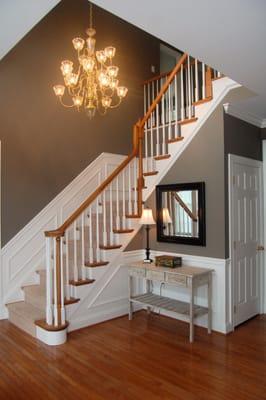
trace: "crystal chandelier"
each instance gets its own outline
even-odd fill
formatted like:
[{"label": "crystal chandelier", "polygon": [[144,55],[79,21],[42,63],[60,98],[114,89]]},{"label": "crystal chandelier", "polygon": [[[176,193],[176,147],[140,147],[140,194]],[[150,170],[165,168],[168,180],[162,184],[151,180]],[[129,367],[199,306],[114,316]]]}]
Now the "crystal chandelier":
[{"label": "crystal chandelier", "polygon": [[[119,86],[119,82],[117,78],[119,69],[117,66],[113,65],[113,59],[115,55],[116,49],[110,46],[102,50],[95,51],[95,47],[96,39],[94,38],[96,31],[92,26],[92,5],[90,2],[90,26],[86,32],[89,37],[85,40],[79,37],[72,40],[74,48],[77,52],[78,60],[78,69],[75,74],[74,69],[73,62],[69,60],[62,61],[61,66],[61,70],[64,80],[65,85],[58,84],[53,87],[55,94],[59,99],[63,106],[69,108],[75,107],[79,111],[83,107],[89,117],[93,118],[97,109],[100,114],[104,115],[108,109],[118,107],[124,97],[127,95],[128,89],[123,86]],[[72,101],[68,104],[64,103],[63,98],[66,89],[69,96]]]}]

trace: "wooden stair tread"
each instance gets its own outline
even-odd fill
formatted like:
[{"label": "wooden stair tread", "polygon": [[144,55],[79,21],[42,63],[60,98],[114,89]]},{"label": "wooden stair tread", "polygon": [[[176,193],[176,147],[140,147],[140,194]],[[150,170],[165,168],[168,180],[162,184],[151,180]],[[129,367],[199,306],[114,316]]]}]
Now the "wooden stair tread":
[{"label": "wooden stair tread", "polygon": [[66,324],[62,324],[58,326],[50,325],[47,324],[45,319],[40,319],[42,320],[37,320],[34,322],[36,326],[38,326],[45,330],[50,331],[58,331],[63,330],[67,328],[69,324],[67,320],[65,323]]},{"label": "wooden stair tread", "polygon": [[95,280],[93,279],[88,279],[84,280],[80,279],[78,281],[72,280],[69,281],[69,285],[70,284],[74,286],[80,286],[88,284],[91,284],[95,282]]},{"label": "wooden stair tread", "polygon": [[133,229],[113,229],[113,233],[118,234],[124,234],[131,233],[135,230]]},{"label": "wooden stair tread", "polygon": [[126,214],[126,218],[130,218],[128,219],[133,218],[139,218],[141,217],[137,214]]},{"label": "wooden stair tread", "polygon": [[188,118],[183,120],[178,121],[179,126],[180,125],[183,125],[191,123],[196,122],[198,118],[197,117],[193,117],[189,119]]},{"label": "wooden stair tread", "polygon": [[77,298],[70,297],[70,299],[65,298],[64,301],[64,305],[69,305],[74,304],[80,301],[80,300],[81,299]]},{"label": "wooden stair tread", "polygon": [[122,247],[122,245],[101,245],[98,247],[102,250],[111,250],[118,249]]},{"label": "wooden stair tread", "polygon": [[158,174],[158,171],[149,171],[151,172],[147,172],[143,173],[143,176],[152,176]]},{"label": "wooden stair tread", "polygon": [[87,267],[93,268],[96,267],[105,266],[109,264],[109,261],[94,261],[92,262],[86,262],[85,265]]},{"label": "wooden stair tread", "polygon": [[199,100],[192,103],[192,105],[196,106],[202,104],[203,104],[212,100],[213,98],[214,97],[210,96],[204,99]]},{"label": "wooden stair tread", "polygon": [[185,138],[181,136],[180,137],[172,138],[168,140],[167,141],[168,144],[178,142],[183,140]]},{"label": "wooden stair tread", "polygon": [[159,155],[154,157],[154,160],[158,161],[170,158],[172,156],[170,154],[167,154],[163,155]]}]

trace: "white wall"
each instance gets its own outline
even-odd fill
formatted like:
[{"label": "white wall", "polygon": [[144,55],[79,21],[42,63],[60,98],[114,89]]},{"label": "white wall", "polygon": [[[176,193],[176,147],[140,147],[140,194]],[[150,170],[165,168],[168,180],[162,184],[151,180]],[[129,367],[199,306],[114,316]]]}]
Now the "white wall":
[{"label": "white wall", "polygon": [[0,60],[14,47],[16,43],[22,39],[55,5],[59,3],[60,0],[0,0],[0,7]]}]

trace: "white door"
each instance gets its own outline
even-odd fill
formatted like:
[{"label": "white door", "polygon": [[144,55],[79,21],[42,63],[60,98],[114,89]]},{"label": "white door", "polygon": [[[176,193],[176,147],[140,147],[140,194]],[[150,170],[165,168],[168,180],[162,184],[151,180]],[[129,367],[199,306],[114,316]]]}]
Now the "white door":
[{"label": "white door", "polygon": [[234,327],[256,315],[260,312],[260,272],[263,259],[263,223],[262,172],[262,162],[231,155],[229,156],[230,178],[230,183],[229,187],[231,198],[230,204],[231,234],[231,253],[233,276],[233,297]]}]

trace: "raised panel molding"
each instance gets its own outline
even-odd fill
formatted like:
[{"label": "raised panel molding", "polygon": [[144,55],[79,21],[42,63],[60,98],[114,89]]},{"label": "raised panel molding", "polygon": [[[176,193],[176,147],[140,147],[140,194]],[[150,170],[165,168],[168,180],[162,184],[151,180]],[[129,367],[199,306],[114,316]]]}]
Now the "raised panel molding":
[{"label": "raised panel molding", "polygon": [[20,286],[29,284],[38,283],[38,275],[34,272],[39,268],[44,268],[45,247],[44,230],[54,229],[80,205],[95,189],[95,183],[99,184],[99,177],[104,178],[104,174],[113,171],[125,158],[125,156],[108,153],[102,153],[60,193],[14,237],[1,249],[1,265],[0,276],[1,280],[0,293],[0,318],[6,318],[7,314],[4,305],[9,302],[23,300],[23,293]]}]

